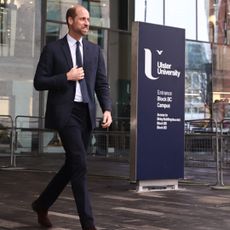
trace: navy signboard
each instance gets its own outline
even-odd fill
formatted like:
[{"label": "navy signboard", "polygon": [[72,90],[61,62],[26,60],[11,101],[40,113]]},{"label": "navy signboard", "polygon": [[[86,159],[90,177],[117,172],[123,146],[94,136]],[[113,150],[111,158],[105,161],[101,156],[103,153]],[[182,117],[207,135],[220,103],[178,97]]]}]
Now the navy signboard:
[{"label": "navy signboard", "polygon": [[132,69],[131,124],[131,179],[139,181],[179,179],[184,177],[184,99],[185,69],[185,31],[182,29],[138,22],[133,24],[132,39]]}]

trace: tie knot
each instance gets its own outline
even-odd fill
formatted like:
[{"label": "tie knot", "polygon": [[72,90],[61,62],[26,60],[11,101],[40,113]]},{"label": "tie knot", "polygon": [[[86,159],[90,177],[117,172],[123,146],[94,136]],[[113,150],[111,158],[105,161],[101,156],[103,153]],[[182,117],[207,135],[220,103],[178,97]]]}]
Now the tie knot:
[{"label": "tie knot", "polygon": [[80,42],[78,40],[76,43],[77,48],[78,47],[80,46]]}]

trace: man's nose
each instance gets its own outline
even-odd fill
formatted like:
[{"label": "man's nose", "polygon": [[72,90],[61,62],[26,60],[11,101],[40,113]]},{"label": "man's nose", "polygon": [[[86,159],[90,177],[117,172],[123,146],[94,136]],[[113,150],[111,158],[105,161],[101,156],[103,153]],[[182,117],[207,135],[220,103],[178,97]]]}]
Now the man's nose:
[{"label": "man's nose", "polygon": [[84,22],[86,25],[89,25],[89,20],[87,19],[85,19]]}]

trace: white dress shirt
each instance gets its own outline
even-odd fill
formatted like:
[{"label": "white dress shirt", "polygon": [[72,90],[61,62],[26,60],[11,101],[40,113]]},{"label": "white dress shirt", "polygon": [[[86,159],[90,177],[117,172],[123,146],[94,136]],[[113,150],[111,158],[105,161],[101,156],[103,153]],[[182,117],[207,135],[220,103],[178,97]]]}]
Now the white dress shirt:
[{"label": "white dress shirt", "polygon": [[[67,39],[71,54],[73,65],[74,68],[76,65],[76,43],[77,41],[72,37],[68,34],[67,35]],[[79,81],[76,81],[76,88],[74,101],[78,102],[82,102],[82,97]],[[79,43],[79,48],[81,53],[82,59],[82,64],[83,62],[83,50],[82,37],[79,41],[80,45]]]}]

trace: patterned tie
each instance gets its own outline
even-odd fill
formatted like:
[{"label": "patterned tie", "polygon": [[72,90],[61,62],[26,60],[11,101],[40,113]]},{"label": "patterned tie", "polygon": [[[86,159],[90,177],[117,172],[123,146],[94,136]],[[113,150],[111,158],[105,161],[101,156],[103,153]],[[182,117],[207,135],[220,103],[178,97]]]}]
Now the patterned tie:
[{"label": "patterned tie", "polygon": [[[89,97],[87,89],[87,87],[86,82],[84,77],[83,79],[79,81],[80,86],[82,95],[82,99],[84,103],[88,103],[89,101]],[[82,63],[82,59],[79,46],[80,44],[80,43],[78,40],[76,43],[76,63],[78,67],[82,67],[83,66]]]}]

